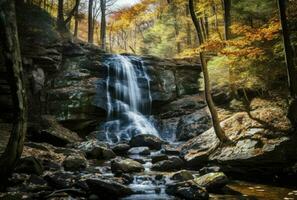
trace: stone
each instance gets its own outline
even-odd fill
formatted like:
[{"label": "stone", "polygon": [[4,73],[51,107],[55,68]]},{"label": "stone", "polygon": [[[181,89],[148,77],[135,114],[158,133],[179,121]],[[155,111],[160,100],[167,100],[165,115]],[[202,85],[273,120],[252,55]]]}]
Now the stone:
[{"label": "stone", "polygon": [[58,189],[63,189],[72,187],[74,183],[76,178],[78,177],[71,172],[65,172],[57,171],[59,172],[49,173],[43,178],[48,182],[48,184],[52,187]]},{"label": "stone", "polygon": [[64,159],[64,160],[62,164],[65,170],[68,171],[79,171],[86,168],[87,164],[87,162],[85,158],[83,156],[79,155],[70,155],[68,156]]},{"label": "stone", "polygon": [[177,140],[184,141],[188,140],[208,130],[211,126],[211,119],[208,113],[205,109],[201,109],[201,110],[195,112],[191,114],[183,116],[178,123],[176,132],[176,136]]},{"label": "stone", "polygon": [[169,159],[167,155],[165,154],[157,154],[159,155],[155,155],[150,158],[152,158],[152,162],[153,164],[161,161],[168,160]]},{"label": "stone", "polygon": [[64,127],[60,124],[57,121],[53,116],[45,115],[42,118],[41,122],[41,126],[37,132],[33,131],[29,137],[30,140],[35,142],[45,142],[51,144],[55,146],[65,146],[68,144],[78,142],[83,140],[77,135],[77,133],[71,131]]},{"label": "stone", "polygon": [[166,189],[166,193],[170,195],[176,196],[183,199],[192,200],[207,200],[209,199],[209,195],[207,191],[202,187],[196,184],[195,182],[191,181],[187,181],[183,182],[175,183],[167,185]]},{"label": "stone", "polygon": [[104,160],[108,160],[116,157],[116,155],[111,149],[103,147],[95,147],[89,151],[86,152],[88,159],[93,159]]},{"label": "stone", "polygon": [[[296,150],[295,146],[297,138],[291,134],[287,134],[291,131],[291,126],[283,109],[272,102],[265,101],[265,103],[257,103],[258,106],[254,105],[254,109],[250,114],[256,119],[251,119],[246,112],[239,112],[220,123],[227,136],[235,143],[230,145],[223,145],[219,147],[219,141],[213,129],[211,129],[194,138],[183,145],[182,150],[182,154],[186,162],[188,167],[195,169],[203,167],[209,163],[220,166],[223,172],[230,173],[234,176],[242,177],[242,175],[252,177],[256,180],[262,178],[271,178],[274,174],[283,172],[285,164],[296,159]],[[261,121],[271,124],[280,131],[267,129],[261,125]],[[264,104],[267,106],[259,106]],[[262,127],[264,128],[254,128],[256,127]]]},{"label": "stone", "polygon": [[126,155],[127,153],[130,148],[131,147],[127,144],[125,143],[122,143],[118,144],[111,149],[118,155]]},{"label": "stone", "polygon": [[42,175],[44,170],[44,169],[40,161],[34,157],[32,156],[27,157],[21,158],[17,164],[15,171],[21,173],[31,174]]},{"label": "stone", "polygon": [[171,176],[171,179],[174,180],[181,182],[194,179],[194,177],[190,171],[184,170],[180,170],[182,171],[179,171],[175,173]]},{"label": "stone", "polygon": [[180,158],[175,156],[170,158],[168,159],[170,160],[164,160],[156,163],[152,165],[152,170],[159,171],[176,171],[182,169],[184,166],[184,161]]},{"label": "stone", "polygon": [[164,148],[162,149],[163,153],[164,153],[168,155],[180,155],[181,151],[181,149],[175,146],[168,144],[161,146]]},{"label": "stone", "polygon": [[163,141],[159,138],[156,136],[152,135],[140,134],[142,135],[138,135],[132,138],[129,143],[131,147],[149,147],[150,149],[154,149],[158,150],[161,149],[162,145],[163,143],[164,145],[164,141]]},{"label": "stone", "polygon": [[206,188],[209,192],[214,192],[220,189],[226,185],[229,181],[226,175],[222,172],[212,172],[214,173],[209,173],[202,176],[194,179],[194,182],[201,186]]},{"label": "stone", "polygon": [[117,199],[121,197],[127,196],[133,194],[133,192],[130,188],[115,181],[108,179],[109,180],[103,179],[98,179],[87,179],[86,181],[89,187],[91,192],[100,196],[100,199]]},{"label": "stone", "polygon": [[135,155],[150,155],[150,149],[147,147],[135,147],[131,148],[128,152],[128,154]]},{"label": "stone", "polygon": [[202,175],[203,175],[213,172],[221,172],[222,171],[221,167],[217,166],[210,166],[208,167],[204,167],[199,170],[199,174]]},{"label": "stone", "polygon": [[125,173],[140,172],[144,171],[144,167],[138,162],[134,160],[130,159],[122,159],[124,160],[118,159],[116,159],[111,161],[111,168],[112,172],[117,174],[121,173]]}]

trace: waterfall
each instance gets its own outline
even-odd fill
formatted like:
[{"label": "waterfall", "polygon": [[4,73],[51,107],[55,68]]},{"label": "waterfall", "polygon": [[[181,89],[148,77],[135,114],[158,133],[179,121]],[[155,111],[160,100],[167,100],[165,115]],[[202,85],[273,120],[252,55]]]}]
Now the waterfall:
[{"label": "waterfall", "polygon": [[158,136],[158,133],[154,126],[146,116],[150,116],[152,99],[150,91],[150,80],[144,68],[143,63],[139,58],[131,56],[115,55],[106,60],[107,69],[106,86],[106,97],[107,121],[103,126],[107,141],[114,143],[123,140],[128,140],[135,135],[144,134],[150,134]]}]

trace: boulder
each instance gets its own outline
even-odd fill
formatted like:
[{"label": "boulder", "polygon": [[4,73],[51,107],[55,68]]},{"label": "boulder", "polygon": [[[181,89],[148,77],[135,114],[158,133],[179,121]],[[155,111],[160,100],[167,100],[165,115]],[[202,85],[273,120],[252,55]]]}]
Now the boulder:
[{"label": "boulder", "polygon": [[170,160],[164,160],[156,163],[152,165],[152,170],[159,171],[174,171],[179,170],[183,168],[185,163],[184,162],[181,158],[175,156],[170,158],[168,159]]},{"label": "boulder", "polygon": [[86,152],[86,154],[88,158],[88,159],[92,159],[105,160],[112,159],[116,157],[116,155],[111,149],[103,147],[95,147],[89,151]]},{"label": "boulder", "polygon": [[118,159],[114,159],[116,160],[112,160],[111,164],[111,168],[112,172],[117,174],[120,173],[126,173],[139,172],[144,171],[144,167],[138,162],[134,160],[130,159],[124,159],[122,160]]},{"label": "boulder", "polygon": [[220,189],[226,185],[229,181],[226,175],[222,172],[212,172],[214,173],[209,173],[202,176],[194,179],[194,182],[201,186],[206,188],[208,192],[214,192]]},{"label": "boulder", "polygon": [[147,147],[135,147],[131,148],[128,152],[128,154],[135,155],[150,155],[150,149]]},{"label": "boulder", "polygon": [[17,164],[15,171],[21,173],[31,174],[42,175],[44,170],[42,165],[40,161],[34,157],[32,156],[27,157],[21,158]]},{"label": "boulder", "polygon": [[127,196],[133,194],[133,191],[128,187],[110,179],[106,180],[107,179],[102,179],[96,178],[98,179],[87,179],[86,182],[88,185],[91,192],[91,193],[96,194],[100,196],[100,199],[117,199],[121,197]]},{"label": "boulder", "polygon": [[[295,145],[297,140],[295,136],[289,133],[291,129],[290,123],[286,116],[283,108],[276,106],[268,106],[273,103],[266,102],[265,108],[259,104],[255,108],[251,113],[254,119],[251,119],[248,114],[243,112],[237,113],[222,122],[221,125],[227,135],[234,143],[233,145],[226,145],[218,146],[219,142],[212,128],[184,144],[182,149],[185,161],[189,167],[197,169],[202,167],[210,163],[221,166],[224,172],[239,176],[248,174],[256,179],[261,177],[266,178],[272,177],[273,174],[283,172],[284,167],[296,160],[296,150]],[[274,126],[273,130],[264,128],[262,123]]]},{"label": "boulder", "polygon": [[183,199],[192,200],[207,200],[209,199],[209,195],[207,191],[202,187],[198,185],[193,181],[189,180],[191,181],[180,182],[167,185],[166,189],[166,193],[170,195],[176,196]]},{"label": "boulder", "polygon": [[158,150],[161,149],[162,145],[163,143],[164,145],[164,141],[163,141],[159,138],[158,137],[153,135],[141,134],[142,135],[138,135],[132,138],[129,143],[131,147],[149,147],[150,149],[154,149]]},{"label": "boulder", "polygon": [[77,177],[77,175],[75,175],[71,172],[63,172],[59,171],[54,173],[49,173],[44,177],[45,179],[51,187],[58,189],[63,189],[72,187],[75,182],[75,180]]},{"label": "boulder", "polygon": [[184,170],[180,170],[182,171],[179,171],[175,173],[171,176],[171,179],[174,180],[181,182],[194,179],[194,177],[190,171]]},{"label": "boulder", "polygon": [[161,161],[168,160],[169,159],[167,155],[165,154],[157,154],[159,155],[155,155],[150,158],[152,158],[152,162],[153,164]]},{"label": "boulder", "polygon": [[131,147],[127,144],[125,143],[122,143],[118,144],[112,148],[113,152],[114,152],[118,155],[126,155],[128,151],[130,148]]},{"label": "boulder", "polygon": [[195,112],[191,114],[183,116],[178,123],[176,132],[176,136],[177,140],[184,141],[188,140],[206,131],[207,130],[211,127],[211,119],[206,109],[202,109],[200,110]]},{"label": "boulder", "polygon": [[65,170],[68,171],[79,171],[86,168],[87,164],[87,160],[82,156],[77,154],[73,155],[70,155],[65,158],[62,164]]},{"label": "boulder", "polygon": [[78,142],[83,140],[77,135],[77,133],[71,131],[59,124],[53,116],[45,115],[43,115],[41,121],[41,126],[42,127],[36,128],[40,130],[30,132],[29,139],[32,141],[41,142],[45,142],[51,144],[55,146],[65,146],[68,144]]}]

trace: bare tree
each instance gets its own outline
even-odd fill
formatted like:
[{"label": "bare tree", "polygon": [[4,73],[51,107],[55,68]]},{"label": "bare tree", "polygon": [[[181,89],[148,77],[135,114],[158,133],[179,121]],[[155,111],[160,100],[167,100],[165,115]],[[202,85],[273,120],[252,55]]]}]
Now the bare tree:
[{"label": "bare tree", "polygon": [[57,20],[57,24],[58,30],[63,31],[67,30],[67,26],[71,21],[71,20],[79,6],[80,2],[80,0],[75,0],[75,4],[74,6],[69,13],[66,19],[64,19],[64,0],[58,0],[58,7]]},{"label": "bare tree", "polygon": [[[216,109],[212,99],[211,92],[209,77],[209,75],[206,60],[205,62],[205,57],[203,52],[200,52],[200,58],[201,64],[204,80],[204,89],[206,101],[207,104],[211,114],[213,127],[216,134],[219,139],[222,143],[225,143],[230,141],[226,135],[225,135],[224,131],[220,125],[220,123]],[[194,24],[197,34],[199,41],[199,45],[202,45],[204,42],[203,34],[196,15],[194,5],[194,0],[189,0],[189,8],[192,20]]]}]

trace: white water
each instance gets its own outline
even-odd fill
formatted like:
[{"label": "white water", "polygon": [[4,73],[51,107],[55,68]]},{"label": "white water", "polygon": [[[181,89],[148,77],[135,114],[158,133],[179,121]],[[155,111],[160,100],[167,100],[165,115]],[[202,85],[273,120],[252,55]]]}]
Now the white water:
[{"label": "white water", "polygon": [[149,115],[151,111],[151,107],[152,99],[150,91],[150,81],[148,75],[144,69],[142,61],[138,58],[130,56],[114,55],[106,61],[107,67],[106,89],[107,93],[107,121],[104,126],[104,129],[108,142],[114,143],[123,140],[128,140],[135,135],[144,134],[150,134],[158,136],[158,133],[154,126],[145,115]]}]

